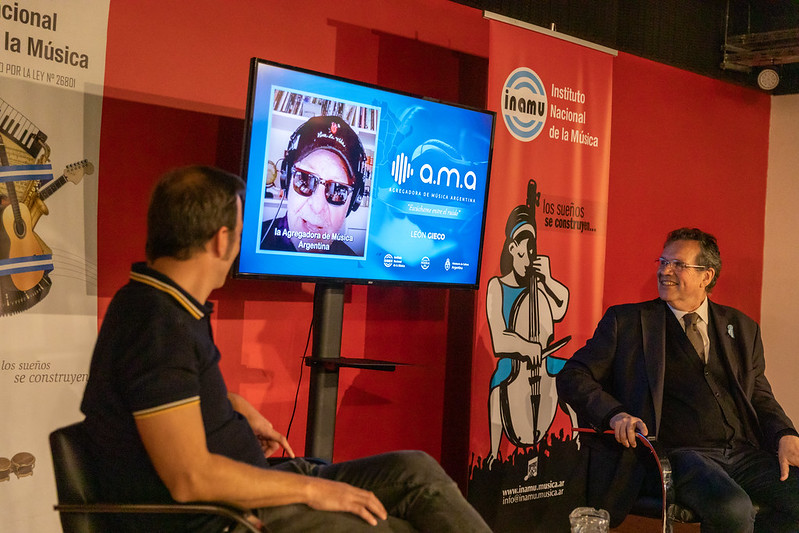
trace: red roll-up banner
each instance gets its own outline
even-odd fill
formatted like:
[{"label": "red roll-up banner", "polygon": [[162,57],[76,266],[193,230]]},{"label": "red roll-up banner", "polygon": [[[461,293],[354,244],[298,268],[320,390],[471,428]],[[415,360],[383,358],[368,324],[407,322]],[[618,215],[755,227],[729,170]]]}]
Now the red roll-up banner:
[{"label": "red roll-up banner", "polygon": [[490,16],[488,108],[497,111],[497,119],[474,343],[471,408],[469,499],[496,531],[567,531],[569,510],[581,504],[584,487],[580,470],[579,441],[570,429],[578,424],[569,407],[558,400],[554,379],[566,360],[588,339],[601,315],[609,170],[613,51],[564,37],[554,32]]}]

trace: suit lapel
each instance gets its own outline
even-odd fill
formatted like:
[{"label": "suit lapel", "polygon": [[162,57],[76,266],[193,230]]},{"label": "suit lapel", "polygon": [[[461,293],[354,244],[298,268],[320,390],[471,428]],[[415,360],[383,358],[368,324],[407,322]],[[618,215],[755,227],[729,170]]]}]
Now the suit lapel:
[{"label": "suit lapel", "polygon": [[742,368],[742,362],[734,343],[734,337],[736,333],[729,321],[725,308],[710,301],[709,307],[712,329],[711,335],[716,334],[711,339],[718,339],[717,352],[725,369],[731,377],[732,394],[738,408],[739,414],[750,439],[755,442],[762,438],[762,434],[759,430],[758,419],[755,409],[743,387],[745,369]]},{"label": "suit lapel", "polygon": [[711,342],[718,341],[717,352],[723,364],[729,372],[736,384],[740,384],[740,366],[737,358],[733,356],[736,352],[732,343],[734,333],[728,329],[728,322],[724,309],[710,301],[709,302],[710,325],[709,332]]},{"label": "suit lapel", "polygon": [[740,357],[738,357],[734,343],[734,337],[735,333],[728,319],[724,308],[710,301],[709,308],[711,321],[712,331],[708,330],[712,340],[718,340],[717,352],[735,387],[738,397],[744,400],[744,404],[747,410],[754,416],[754,410],[742,387],[743,378]]},{"label": "suit lapel", "polygon": [[655,299],[641,310],[641,319],[643,342],[643,352],[646,370],[653,401],[655,420],[654,436],[658,434],[662,410],[665,369],[665,315],[666,305],[659,299]]}]

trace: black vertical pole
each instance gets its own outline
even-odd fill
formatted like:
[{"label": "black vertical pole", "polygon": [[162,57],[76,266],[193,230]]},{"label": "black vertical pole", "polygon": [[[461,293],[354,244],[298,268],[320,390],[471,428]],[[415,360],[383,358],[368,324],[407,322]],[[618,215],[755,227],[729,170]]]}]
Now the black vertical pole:
[{"label": "black vertical pole", "polygon": [[[306,434],[305,455],[332,461],[337,405],[338,381],[338,366],[334,364],[326,365],[317,363],[311,366],[309,390],[309,401]],[[314,359],[338,359],[340,355],[344,300],[344,284],[325,284],[319,283],[315,285],[313,311],[313,344],[312,355]]]}]

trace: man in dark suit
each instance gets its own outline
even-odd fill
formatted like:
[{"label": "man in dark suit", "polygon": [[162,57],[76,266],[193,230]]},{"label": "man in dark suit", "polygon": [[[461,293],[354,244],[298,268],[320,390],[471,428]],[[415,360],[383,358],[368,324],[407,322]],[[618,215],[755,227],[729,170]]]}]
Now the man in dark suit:
[{"label": "man in dark suit", "polygon": [[[658,300],[609,307],[586,346],[576,352],[557,376],[558,395],[576,411],[581,425],[589,425],[598,431],[612,430],[620,446],[608,438],[585,439],[589,455],[589,504],[610,510],[612,526],[622,522],[640,490],[648,485],[652,475],[636,457],[635,432],[655,436],[670,454],[677,502],[693,510],[701,519],[702,532],[799,532],[799,434],[775,398],[764,374],[765,362],[758,324],[738,310],[711,302],[708,298],[722,268],[716,238],[698,229],[682,228],[669,233],[657,267]],[[754,504],[768,509],[755,517]]]}]

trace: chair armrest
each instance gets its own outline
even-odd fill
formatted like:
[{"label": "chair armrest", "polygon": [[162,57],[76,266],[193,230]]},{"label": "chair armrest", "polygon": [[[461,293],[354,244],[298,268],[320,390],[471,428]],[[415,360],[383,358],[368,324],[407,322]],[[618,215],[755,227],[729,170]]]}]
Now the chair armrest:
[{"label": "chair armrest", "polygon": [[[650,452],[656,464],[660,477],[661,499],[661,520],[663,527],[663,533],[671,530],[669,513],[673,505],[675,500],[672,476],[672,470],[670,462],[666,454],[662,449],[655,437],[649,437],[645,436],[639,432],[636,432],[636,440]],[[610,430],[600,432],[589,428],[573,428],[575,432],[593,434],[615,436],[614,432]]]},{"label": "chair armrest", "polygon": [[263,533],[268,531],[257,517],[248,511],[243,511],[221,504],[136,504],[114,503],[82,503],[80,504],[55,504],[54,509],[60,513],[104,513],[161,514],[212,514],[230,519],[253,533]]}]

